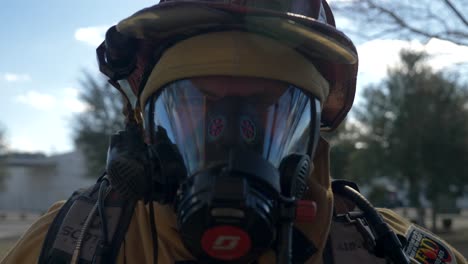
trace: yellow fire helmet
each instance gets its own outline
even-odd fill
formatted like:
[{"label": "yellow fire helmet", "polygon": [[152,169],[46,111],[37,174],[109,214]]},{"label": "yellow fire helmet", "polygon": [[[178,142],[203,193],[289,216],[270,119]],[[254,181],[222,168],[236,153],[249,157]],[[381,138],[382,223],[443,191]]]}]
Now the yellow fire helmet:
[{"label": "yellow fire helmet", "polygon": [[[292,68],[285,68],[278,62],[278,68],[282,70],[280,80],[290,82],[312,93],[320,99],[322,107],[321,130],[334,130],[345,117],[353,103],[355,93],[358,64],[358,56],[355,46],[349,38],[335,27],[334,17],[329,6],[325,0],[213,0],[209,1],[163,0],[158,4],[142,10],[123,20],[108,30],[105,41],[98,47],[97,52],[100,70],[113,81],[126,80],[143,105],[148,95],[143,90],[153,70],[157,67],[166,51],[182,41],[200,35],[218,32],[244,32],[277,42],[278,46],[285,47],[277,52],[288,51],[277,56],[290,57],[299,54],[301,66],[306,65],[299,72]],[[269,79],[278,79],[278,69],[270,71],[256,67],[246,67],[242,69],[238,67],[227,71],[221,67],[212,67],[208,70],[194,71],[190,77],[185,69],[173,73],[157,82],[161,87],[169,82],[191,77],[221,75],[262,77]],[[317,89],[309,88],[307,79],[321,75],[329,85],[325,92],[317,94]],[[195,56],[198,64],[203,63],[203,56]],[[270,58],[266,61],[274,63],[275,58]],[[293,64],[295,59],[286,60]],[[306,69],[312,69],[309,75]]]}]

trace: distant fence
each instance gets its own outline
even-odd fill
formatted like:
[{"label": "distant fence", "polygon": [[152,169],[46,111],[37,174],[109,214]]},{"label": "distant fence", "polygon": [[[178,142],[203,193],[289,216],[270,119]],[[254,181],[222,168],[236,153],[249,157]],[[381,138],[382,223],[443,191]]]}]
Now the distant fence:
[{"label": "distant fence", "polygon": [[[438,230],[468,230],[468,209],[460,209],[459,213],[445,214],[438,214],[436,220],[436,225]],[[398,208],[392,209],[400,215],[411,221],[416,222],[418,218],[418,210],[415,208],[404,207],[402,208]],[[427,208],[424,212],[424,225],[429,228],[433,227],[432,226],[432,208]]]},{"label": "distant fence", "polygon": [[18,211],[0,211],[0,222],[5,221],[19,221],[32,220],[36,219],[41,216],[41,214],[36,212]]}]

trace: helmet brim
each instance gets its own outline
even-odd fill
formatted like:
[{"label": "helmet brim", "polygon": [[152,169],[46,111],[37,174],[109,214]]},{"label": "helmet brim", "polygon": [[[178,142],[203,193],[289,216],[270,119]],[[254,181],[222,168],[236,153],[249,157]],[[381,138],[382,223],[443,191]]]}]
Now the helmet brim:
[{"label": "helmet brim", "polygon": [[280,13],[262,9],[242,8],[232,5],[221,4],[206,2],[192,2],[179,1],[175,2],[165,2],[142,10],[138,12],[117,24],[117,28],[121,33],[138,39],[155,40],[195,35],[205,32],[237,29],[241,29],[271,37],[301,51],[312,58],[321,58],[332,62],[346,64],[353,64],[357,62],[357,55],[353,44],[344,34],[332,26],[311,18],[290,13]]}]

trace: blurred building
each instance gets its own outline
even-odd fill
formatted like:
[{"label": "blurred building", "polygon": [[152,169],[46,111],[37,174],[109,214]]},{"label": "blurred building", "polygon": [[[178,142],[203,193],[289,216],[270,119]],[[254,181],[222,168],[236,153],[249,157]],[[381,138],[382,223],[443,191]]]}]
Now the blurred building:
[{"label": "blurred building", "polygon": [[79,150],[72,152],[63,154],[47,156],[43,154],[11,153],[2,158],[3,164],[0,174],[0,211],[29,211],[42,212],[46,210],[56,201],[67,199],[77,188],[88,186],[94,183],[97,177],[86,177],[86,166],[83,154]]}]

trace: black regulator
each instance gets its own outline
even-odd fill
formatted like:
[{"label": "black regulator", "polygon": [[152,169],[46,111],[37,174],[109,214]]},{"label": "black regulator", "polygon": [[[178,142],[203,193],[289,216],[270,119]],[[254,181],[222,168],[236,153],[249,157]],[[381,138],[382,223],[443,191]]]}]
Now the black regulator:
[{"label": "black regulator", "polygon": [[143,199],[147,201],[154,201],[164,204],[173,203],[182,240],[192,254],[205,263],[246,263],[253,260],[272,247],[276,241],[278,257],[290,259],[292,226],[296,212],[296,197],[300,197],[306,189],[306,178],[310,171],[310,161],[307,155],[292,154],[283,159],[279,170],[262,158],[259,154],[243,149],[231,149],[227,163],[204,170],[186,178],[184,164],[174,145],[168,142],[161,141],[157,144],[148,146],[143,143],[136,126],[128,125],[126,130],[112,137],[108,154],[107,171],[112,186],[129,199]]},{"label": "black regulator", "polygon": [[[282,214],[289,214],[290,219],[294,218],[294,211],[283,209],[294,205],[281,193],[279,171],[257,154],[244,150],[231,150],[227,165],[203,171],[189,178],[182,184],[177,197],[176,208],[178,223],[183,240],[191,252],[205,260],[214,262],[227,261],[233,261],[237,263],[247,263],[269,248],[278,235],[278,227],[281,223]],[[303,166],[295,176],[303,182],[309,170],[309,161],[305,157],[298,166]]]}]

